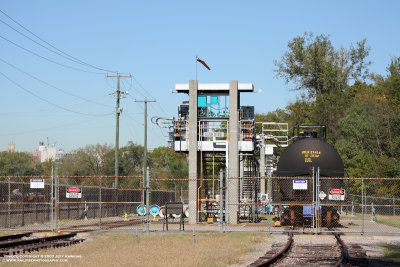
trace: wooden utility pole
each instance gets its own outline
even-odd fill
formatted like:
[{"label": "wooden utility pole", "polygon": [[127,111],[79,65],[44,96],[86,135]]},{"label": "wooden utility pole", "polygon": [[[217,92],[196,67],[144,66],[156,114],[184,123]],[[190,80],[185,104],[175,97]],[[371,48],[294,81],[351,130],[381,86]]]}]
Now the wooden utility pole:
[{"label": "wooden utility pole", "polygon": [[129,78],[133,77],[131,75],[127,76],[123,76],[118,73],[116,73],[118,74],[113,76],[107,75],[107,78],[117,78],[117,87],[116,96],[117,94],[116,101],[116,131],[115,152],[115,176],[114,188],[118,188],[119,165],[119,117],[121,112],[120,107],[120,93],[121,95],[120,88],[120,78]]}]

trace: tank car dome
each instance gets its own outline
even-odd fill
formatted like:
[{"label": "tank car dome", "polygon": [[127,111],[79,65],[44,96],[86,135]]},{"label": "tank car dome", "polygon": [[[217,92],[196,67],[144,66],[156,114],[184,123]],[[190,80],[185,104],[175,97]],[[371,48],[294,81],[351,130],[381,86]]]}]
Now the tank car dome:
[{"label": "tank car dome", "polygon": [[277,176],[282,177],[286,176],[290,177],[295,176],[307,176],[311,174],[312,167],[320,167],[320,176],[329,177],[344,177],[344,166],[340,156],[333,146],[318,138],[306,138],[300,139],[293,143],[282,153],[277,166]]}]

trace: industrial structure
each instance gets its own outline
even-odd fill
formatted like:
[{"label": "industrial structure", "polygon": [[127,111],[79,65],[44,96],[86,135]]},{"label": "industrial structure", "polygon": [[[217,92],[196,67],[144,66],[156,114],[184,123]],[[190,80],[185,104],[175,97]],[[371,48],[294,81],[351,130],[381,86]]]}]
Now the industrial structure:
[{"label": "industrial structure", "polygon": [[[240,106],[240,93],[254,93],[254,86],[250,83],[239,83],[235,79],[227,83],[200,83],[196,80],[192,80],[188,83],[176,84],[175,89],[177,93],[185,93],[189,95],[189,100],[182,103],[178,108],[178,116],[173,122],[173,128],[172,145],[177,152],[188,153],[189,165],[189,223],[195,223],[203,219],[200,215],[210,216],[217,213],[218,199],[225,196],[225,203],[224,212],[219,215],[221,219],[232,224],[237,224],[240,213],[239,209],[241,199],[250,199],[255,200],[260,189],[259,180],[242,180],[238,177],[253,177],[259,175],[260,166],[255,157],[257,145],[255,126],[254,106]],[[223,194],[218,193],[217,187],[220,174],[225,173],[224,190]],[[261,192],[265,192],[265,183],[263,184]]]}]

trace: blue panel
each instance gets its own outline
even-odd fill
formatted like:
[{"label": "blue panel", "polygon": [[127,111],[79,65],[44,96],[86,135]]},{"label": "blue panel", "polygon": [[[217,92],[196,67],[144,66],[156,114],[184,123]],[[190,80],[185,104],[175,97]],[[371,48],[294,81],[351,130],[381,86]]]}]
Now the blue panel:
[{"label": "blue panel", "polygon": [[217,96],[211,96],[210,99],[211,97],[210,102],[211,100],[211,105],[215,105],[219,103],[219,97]]},{"label": "blue panel", "polygon": [[312,217],[313,213],[312,215],[312,206],[303,206],[303,217]]},{"label": "blue panel", "polygon": [[[308,206],[303,206],[303,217],[311,217],[313,216],[312,207],[311,205],[306,205]],[[321,216],[321,210],[320,206],[318,207],[319,206],[314,206],[315,210],[315,214],[317,214],[318,210]]]},{"label": "blue panel", "polygon": [[198,96],[198,107],[207,107],[207,96]]}]

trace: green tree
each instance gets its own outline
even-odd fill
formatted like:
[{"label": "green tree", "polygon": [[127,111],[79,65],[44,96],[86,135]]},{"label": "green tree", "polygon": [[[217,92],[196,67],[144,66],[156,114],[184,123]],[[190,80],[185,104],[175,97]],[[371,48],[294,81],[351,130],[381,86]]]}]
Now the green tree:
[{"label": "green tree", "polygon": [[338,92],[345,91],[348,85],[350,80],[358,81],[366,79],[369,75],[368,66],[372,63],[366,60],[369,54],[370,48],[366,46],[366,40],[358,41],[356,47],[351,46],[348,50],[344,48],[336,49],[334,48],[328,36],[322,34],[316,36],[312,33],[305,33],[304,36],[298,36],[288,42],[288,51],[284,53],[280,61],[273,61],[277,68],[275,71],[277,77],[285,79],[286,83],[292,82],[295,86],[295,90],[306,90],[310,98],[333,91]]},{"label": "green tree", "polygon": [[39,163],[34,161],[32,157],[29,153],[21,152],[8,152],[4,151],[0,153],[0,175],[5,176],[11,176],[22,175],[20,176],[29,175],[43,175],[42,169],[42,165]]}]

